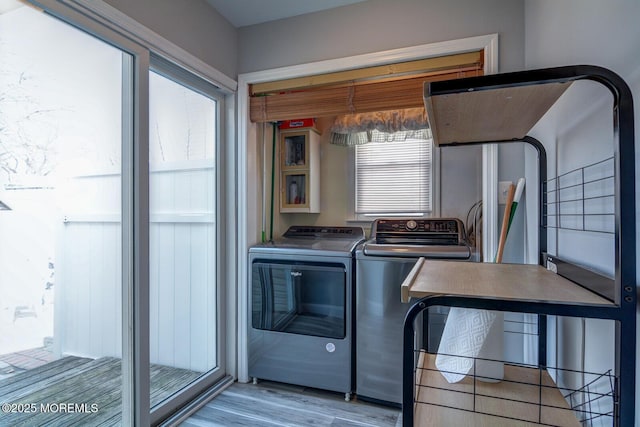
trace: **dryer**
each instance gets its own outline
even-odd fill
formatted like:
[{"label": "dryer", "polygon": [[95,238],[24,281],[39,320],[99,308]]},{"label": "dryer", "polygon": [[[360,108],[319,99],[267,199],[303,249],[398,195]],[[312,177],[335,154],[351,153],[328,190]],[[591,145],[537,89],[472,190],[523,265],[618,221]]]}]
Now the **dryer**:
[{"label": "dryer", "polygon": [[264,379],[345,393],[345,399],[349,400],[354,387],[354,331],[353,314],[355,262],[354,257],[355,247],[364,240],[364,230],[359,227],[292,226],[281,238],[274,241],[254,246],[249,250],[250,315],[249,348],[249,375],[255,379]]}]

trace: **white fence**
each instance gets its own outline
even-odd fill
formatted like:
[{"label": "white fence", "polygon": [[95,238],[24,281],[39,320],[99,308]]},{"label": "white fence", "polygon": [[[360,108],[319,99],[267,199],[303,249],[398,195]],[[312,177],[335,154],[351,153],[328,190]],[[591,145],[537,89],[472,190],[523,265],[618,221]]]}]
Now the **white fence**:
[{"label": "white fence", "polygon": [[54,191],[37,185],[26,185],[4,190],[4,186],[0,186],[0,198],[11,210],[0,211],[0,354],[7,354],[27,349],[42,347],[46,338],[53,336],[53,288],[47,284],[54,280],[49,264],[52,260],[55,235],[56,222],[50,211],[55,202]]},{"label": "white fence", "polygon": [[[216,366],[217,341],[216,278],[215,173],[213,162],[191,162],[166,164],[160,168],[152,168],[150,179],[151,192],[150,239],[150,362],[204,372]],[[61,353],[93,357],[108,356],[121,357],[122,273],[121,266],[120,175],[104,174],[74,178],[69,195],[75,195],[58,237],[55,330],[56,349]]]}]

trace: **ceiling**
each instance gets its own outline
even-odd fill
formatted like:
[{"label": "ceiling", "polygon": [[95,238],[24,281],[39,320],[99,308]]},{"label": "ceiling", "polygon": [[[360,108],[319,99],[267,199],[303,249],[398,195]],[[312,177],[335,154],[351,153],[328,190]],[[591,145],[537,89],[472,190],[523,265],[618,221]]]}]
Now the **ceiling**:
[{"label": "ceiling", "polygon": [[3,14],[8,12],[14,9],[16,9],[22,6],[24,6],[24,4],[16,0],[0,0],[0,14]]},{"label": "ceiling", "polygon": [[236,28],[280,19],[343,6],[364,1],[366,0],[205,0],[212,6],[232,24]]}]

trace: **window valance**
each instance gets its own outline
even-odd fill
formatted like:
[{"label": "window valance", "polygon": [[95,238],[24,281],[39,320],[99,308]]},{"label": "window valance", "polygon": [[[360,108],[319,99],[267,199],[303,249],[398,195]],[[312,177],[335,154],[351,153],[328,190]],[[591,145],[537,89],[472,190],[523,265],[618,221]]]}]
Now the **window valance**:
[{"label": "window valance", "polygon": [[407,109],[393,110],[341,115],[336,118],[330,130],[331,134],[330,142],[335,145],[352,146],[372,142],[403,141],[410,138],[425,139],[429,137],[428,130],[428,122],[424,108],[409,108]]}]

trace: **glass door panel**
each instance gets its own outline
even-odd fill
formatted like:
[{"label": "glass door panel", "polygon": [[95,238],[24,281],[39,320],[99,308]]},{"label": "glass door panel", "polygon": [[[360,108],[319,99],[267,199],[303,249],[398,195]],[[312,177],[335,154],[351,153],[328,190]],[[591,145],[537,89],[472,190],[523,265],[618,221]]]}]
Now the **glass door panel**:
[{"label": "glass door panel", "polygon": [[206,373],[219,366],[219,321],[217,274],[217,247],[216,212],[217,200],[216,155],[218,136],[218,101],[156,72],[150,72],[150,323],[151,403],[152,407],[176,392],[181,390]]},{"label": "glass door panel", "polygon": [[[112,423],[121,422],[122,292],[121,158],[123,127],[122,116],[130,110],[123,103],[123,76],[131,76],[130,58],[120,50],[50,16],[15,1],[0,10],[0,387],[3,403],[27,404],[31,411],[17,410],[0,412],[0,425],[51,425],[53,418],[58,425]],[[60,410],[60,404],[74,403],[73,411]]]}]

